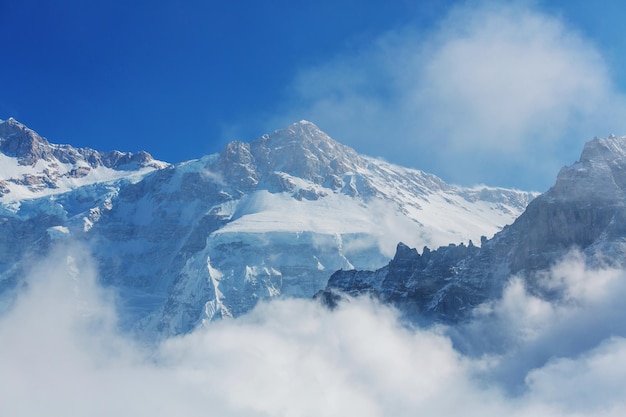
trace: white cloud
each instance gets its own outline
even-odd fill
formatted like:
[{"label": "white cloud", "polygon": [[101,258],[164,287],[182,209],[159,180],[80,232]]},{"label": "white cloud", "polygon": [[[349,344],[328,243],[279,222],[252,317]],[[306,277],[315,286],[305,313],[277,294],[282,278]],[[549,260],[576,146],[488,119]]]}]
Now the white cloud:
[{"label": "white cloud", "polygon": [[[487,354],[492,359],[490,366],[480,371],[489,381],[499,381],[503,388],[516,393],[529,390],[528,397],[545,398],[541,386],[553,383],[548,377],[561,378],[550,370],[560,369],[555,363],[580,364],[581,382],[589,379],[584,373],[589,355],[595,356],[607,350],[594,350],[613,339],[626,336],[626,312],[621,307],[626,291],[626,272],[618,269],[591,269],[587,267],[583,255],[574,251],[549,270],[538,275],[536,287],[530,291],[520,278],[513,278],[505,288],[502,298],[485,304],[475,310],[475,318],[468,324],[456,329],[451,329],[451,334],[460,350],[474,358]],[[552,302],[536,295],[547,290],[551,294]],[[594,385],[582,385],[593,392]],[[563,391],[560,395],[564,398],[568,395]],[[569,406],[565,400],[562,406]]]},{"label": "white cloud", "polygon": [[554,141],[576,121],[575,116],[591,112],[608,91],[608,79],[604,62],[592,45],[566,28],[556,19],[520,7],[496,7],[477,9],[460,9],[451,15],[438,35],[437,45],[427,59],[421,73],[420,90],[416,92],[417,105],[423,110],[428,107],[433,126],[455,150],[472,151],[516,152],[544,141]]},{"label": "white cloud", "polygon": [[[571,295],[562,302],[548,303],[530,295],[519,281],[513,281],[502,299],[482,308],[479,321],[463,330],[477,351],[470,355],[456,349],[444,328],[410,329],[401,325],[395,311],[367,299],[354,299],[331,312],[308,300],[281,300],[261,304],[247,316],[211,324],[188,335],[168,340],[155,348],[146,348],[115,332],[111,294],[97,287],[88,255],[77,247],[64,247],[29,276],[29,287],[0,319],[0,387],[3,413],[14,416],[62,415],[67,416],[169,416],[173,415],[276,416],[330,416],[343,415],[386,416],[432,415],[443,416],[530,416],[621,415],[625,412],[626,352],[624,313],[618,311],[626,291],[623,272],[588,270],[573,257],[555,268],[553,276],[561,290]],[[511,396],[507,380],[494,372],[505,361],[520,363],[523,390]],[[599,272],[603,291],[578,291],[583,278],[594,280]],[[493,348],[476,345],[478,338],[499,339],[507,340]],[[557,349],[556,344],[577,346]]]},{"label": "white cloud", "polygon": [[620,415],[626,408],[626,386],[623,382],[626,378],[626,339],[619,337],[609,338],[597,347],[576,358],[561,358],[550,361],[547,365],[530,372],[526,379],[529,388],[534,401],[538,401],[561,404],[567,412],[577,412],[581,414],[594,413],[599,410],[611,415]]},{"label": "white cloud", "polygon": [[578,156],[584,142],[596,135],[605,135],[615,130],[626,132],[626,126],[621,117],[625,104],[623,95],[614,93],[609,70],[598,48],[558,19],[525,5],[471,2],[455,8],[429,33],[410,27],[388,32],[356,54],[347,54],[325,64],[303,70],[294,82],[284,114],[270,121],[270,128],[304,118],[312,120],[337,139],[373,156],[381,155],[394,162],[427,170],[459,183],[482,182],[491,184],[524,187],[546,187],[552,183],[558,169]]}]

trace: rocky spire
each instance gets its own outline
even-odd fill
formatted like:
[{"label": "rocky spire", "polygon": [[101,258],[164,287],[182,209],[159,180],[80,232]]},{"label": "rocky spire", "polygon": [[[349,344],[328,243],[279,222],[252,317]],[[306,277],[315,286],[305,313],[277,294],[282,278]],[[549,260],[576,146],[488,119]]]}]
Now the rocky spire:
[{"label": "rocky spire", "polygon": [[11,117],[0,124],[0,152],[10,156],[17,157],[20,165],[33,165],[38,159],[47,159],[51,157],[51,153],[49,147],[49,143],[43,138],[33,131]]}]

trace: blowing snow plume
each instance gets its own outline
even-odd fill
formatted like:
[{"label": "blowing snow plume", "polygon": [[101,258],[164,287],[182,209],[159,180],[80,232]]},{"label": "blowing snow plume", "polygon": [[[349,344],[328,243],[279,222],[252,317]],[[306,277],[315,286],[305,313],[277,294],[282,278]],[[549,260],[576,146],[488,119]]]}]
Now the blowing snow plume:
[{"label": "blowing snow plume", "polygon": [[[173,415],[280,416],[394,415],[567,416],[581,415],[616,416],[626,413],[626,363],[625,314],[619,302],[626,294],[623,270],[587,270],[578,254],[566,259],[544,276],[547,283],[565,294],[561,301],[549,302],[528,294],[518,280],[512,279],[502,299],[480,306],[473,321],[461,328],[408,328],[401,325],[396,311],[366,298],[353,299],[331,312],[312,301],[288,299],[263,303],[239,319],[219,321],[187,335],[166,340],[155,348],[146,348],[115,331],[114,297],[98,286],[88,253],[77,246],[64,246],[34,268],[27,279],[27,287],[0,320],[0,384],[3,413],[14,416],[62,415],[69,416],[169,416]],[[462,338],[466,344],[462,349],[454,348]]]}]

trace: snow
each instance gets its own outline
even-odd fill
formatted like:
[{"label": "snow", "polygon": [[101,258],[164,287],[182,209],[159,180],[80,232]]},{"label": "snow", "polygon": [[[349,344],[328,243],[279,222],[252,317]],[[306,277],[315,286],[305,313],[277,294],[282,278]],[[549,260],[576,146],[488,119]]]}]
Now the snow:
[{"label": "snow", "polygon": [[[511,222],[518,213],[511,210],[500,210],[497,204],[481,201],[470,203],[456,195],[430,195],[427,201],[421,200],[419,206],[412,204],[410,199],[401,202],[405,212],[401,214],[390,202],[374,201],[366,205],[343,194],[333,193],[314,201],[300,201],[293,199],[289,193],[280,193],[272,194],[264,190],[254,193],[244,198],[237,207],[232,221],[219,230],[215,234],[287,232],[295,233],[304,232],[313,232],[321,234],[364,234],[376,237],[385,253],[392,254],[399,239],[411,246],[426,245],[432,247],[446,245],[451,242],[458,243],[471,241],[478,245],[482,235],[490,237],[500,230],[502,226]],[[389,233],[392,237],[386,242],[382,241]]]},{"label": "snow", "polygon": [[232,233],[245,232],[250,233],[279,232],[299,232],[308,231],[331,234],[336,233],[350,233],[371,232],[375,226],[367,208],[354,200],[342,194],[334,194],[312,201],[307,200],[301,201],[295,200],[290,193],[271,193],[265,190],[261,190],[243,198],[239,203],[233,216],[233,220],[216,233]]}]

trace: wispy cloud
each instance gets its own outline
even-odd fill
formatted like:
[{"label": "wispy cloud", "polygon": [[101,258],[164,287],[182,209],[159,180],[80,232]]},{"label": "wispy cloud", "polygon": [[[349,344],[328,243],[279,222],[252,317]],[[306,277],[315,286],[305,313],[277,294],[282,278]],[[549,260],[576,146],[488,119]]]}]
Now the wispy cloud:
[{"label": "wispy cloud", "polygon": [[284,125],[296,119],[309,118],[333,136],[365,153],[430,171],[454,182],[466,184],[480,182],[526,188],[545,188],[552,183],[558,168],[575,159],[583,143],[595,136],[608,135],[611,131],[626,132],[626,124],[620,116],[626,107],[623,95],[615,92],[609,69],[598,47],[558,19],[524,3],[470,2],[454,8],[430,33],[411,27],[392,30],[358,52],[340,56],[330,62],[302,70],[293,83],[283,113],[271,120],[268,128]]}]

